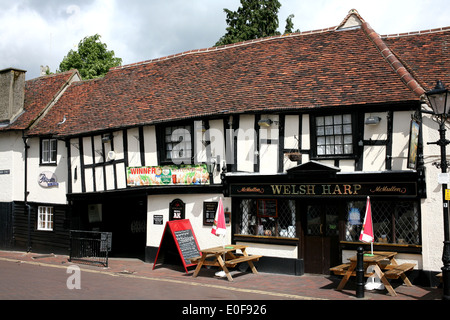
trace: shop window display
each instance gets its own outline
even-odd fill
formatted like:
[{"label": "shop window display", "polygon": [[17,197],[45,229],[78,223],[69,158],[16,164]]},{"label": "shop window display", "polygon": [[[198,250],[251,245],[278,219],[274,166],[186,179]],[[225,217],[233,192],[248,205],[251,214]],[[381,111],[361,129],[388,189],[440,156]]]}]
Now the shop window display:
[{"label": "shop window display", "polygon": [[240,220],[238,234],[271,237],[296,238],[295,206],[295,200],[255,199],[242,199],[240,202]]},{"label": "shop window display", "polygon": [[[420,230],[419,215],[417,203],[413,202],[403,201],[394,202],[388,201],[371,201],[373,225],[375,238],[375,243],[384,243],[405,245],[409,244],[420,245]],[[365,201],[353,201],[348,203],[348,215],[346,223],[345,241],[352,241],[357,242],[360,234],[365,212]]]}]

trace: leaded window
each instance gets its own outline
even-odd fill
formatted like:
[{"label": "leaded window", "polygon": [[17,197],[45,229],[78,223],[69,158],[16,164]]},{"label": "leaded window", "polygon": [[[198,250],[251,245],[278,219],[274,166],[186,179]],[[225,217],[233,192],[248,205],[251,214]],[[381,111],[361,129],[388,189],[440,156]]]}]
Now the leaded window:
[{"label": "leaded window", "polygon": [[239,203],[239,223],[237,233],[243,235],[249,235],[271,237],[277,237],[296,238],[296,229],[295,200],[273,199],[241,199]]},{"label": "leaded window", "polygon": [[[417,202],[407,201],[385,201],[371,200],[371,206],[375,243],[408,244],[412,244],[417,245],[421,243],[420,238],[420,227],[418,207]],[[365,201],[354,201],[348,203],[348,217],[346,226],[345,241],[359,241],[359,237],[365,213]]]},{"label": "leaded window", "polygon": [[339,155],[348,155],[353,154],[353,143],[352,120],[351,114],[341,114],[337,115],[318,116],[315,118],[316,132],[316,150],[318,156]]}]

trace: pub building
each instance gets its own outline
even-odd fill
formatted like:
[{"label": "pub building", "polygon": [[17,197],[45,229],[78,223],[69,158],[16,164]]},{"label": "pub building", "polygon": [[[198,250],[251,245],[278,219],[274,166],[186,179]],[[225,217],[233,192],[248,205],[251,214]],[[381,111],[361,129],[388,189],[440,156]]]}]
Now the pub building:
[{"label": "pub building", "polygon": [[328,274],[330,267],[340,264],[343,258],[354,252],[361,244],[358,240],[365,211],[366,199],[370,197],[372,207],[374,228],[378,237],[375,247],[379,250],[400,250],[396,244],[401,244],[401,251],[411,259],[420,253],[420,233],[418,221],[419,217],[420,199],[418,190],[420,182],[416,172],[402,172],[398,171],[365,173],[343,172],[337,167],[325,165],[313,160],[287,170],[284,174],[266,175],[230,174],[226,176],[226,183],[232,202],[232,211],[236,212],[234,228],[234,240],[238,243],[260,248],[262,254],[264,247],[282,248],[285,256],[268,259],[273,264],[269,267],[283,273],[296,274],[311,273]]},{"label": "pub building", "polygon": [[[398,35],[379,36],[355,9],[336,27],[258,39],[230,45],[191,51],[110,69],[104,78],[82,82],[77,70],[24,81],[24,71],[13,69],[0,72],[1,80],[25,86],[21,107],[1,119],[0,134],[2,145],[12,147],[0,150],[0,188],[9,190],[0,194],[2,246],[67,253],[70,229],[112,232],[111,256],[137,256],[154,263],[167,221],[188,218],[201,249],[231,243],[248,245],[248,253],[264,256],[257,262],[258,271],[301,275],[305,273],[328,274],[330,267],[345,261],[362,243],[358,241],[367,198],[371,200],[375,239],[374,249],[398,252],[397,260],[414,262],[416,266],[410,279],[433,284],[442,264],[442,221],[440,184],[435,180],[440,170],[432,165],[439,160],[439,147],[425,143],[437,140],[437,125],[425,110],[431,110],[423,93],[433,88],[437,77],[449,85],[448,57],[442,49],[450,35],[450,29],[445,28]],[[211,235],[212,220],[220,198],[224,205],[227,221],[226,239]],[[431,69],[429,61],[448,61]]]}]

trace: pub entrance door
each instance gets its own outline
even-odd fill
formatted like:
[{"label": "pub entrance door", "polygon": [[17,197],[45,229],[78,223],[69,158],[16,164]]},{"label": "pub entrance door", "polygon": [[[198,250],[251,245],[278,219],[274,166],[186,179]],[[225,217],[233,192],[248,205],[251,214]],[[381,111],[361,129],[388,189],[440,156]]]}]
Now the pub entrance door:
[{"label": "pub entrance door", "polygon": [[339,263],[339,229],[338,225],[339,217],[339,207],[334,205],[334,203],[324,204],[313,204],[309,203],[302,207],[303,211],[304,223],[301,223],[305,226],[304,233],[305,237],[304,252],[305,273],[325,274],[329,274],[329,268]]}]

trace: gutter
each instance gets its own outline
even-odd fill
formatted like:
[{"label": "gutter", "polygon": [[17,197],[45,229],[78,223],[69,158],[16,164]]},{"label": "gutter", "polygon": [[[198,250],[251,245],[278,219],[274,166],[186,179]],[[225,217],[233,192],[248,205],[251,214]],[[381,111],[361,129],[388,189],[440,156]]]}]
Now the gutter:
[{"label": "gutter", "polygon": [[31,147],[27,144],[28,140],[28,137],[23,133],[22,137],[24,144],[24,200],[25,206],[27,209],[27,252],[31,252],[31,207],[28,203],[28,198],[29,192],[27,189],[27,181],[28,173],[27,175],[28,159],[28,149]]}]

